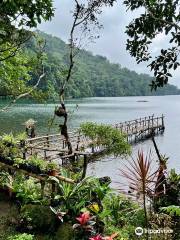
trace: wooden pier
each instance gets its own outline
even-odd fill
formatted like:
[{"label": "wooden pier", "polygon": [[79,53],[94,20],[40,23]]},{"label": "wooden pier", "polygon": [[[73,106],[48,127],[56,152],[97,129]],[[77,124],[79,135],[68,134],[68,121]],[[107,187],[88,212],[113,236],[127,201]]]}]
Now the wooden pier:
[{"label": "wooden pier", "polygon": [[127,139],[129,143],[136,143],[143,140],[148,139],[150,136],[151,138],[152,132],[156,135],[160,133],[163,133],[165,129],[164,121],[164,117],[163,115],[159,117],[154,117],[154,115],[146,117],[137,119],[131,121],[127,121],[117,124],[115,124],[115,128],[119,129],[122,132],[127,134]]},{"label": "wooden pier", "polygon": [[[68,148],[65,140],[61,134],[55,134],[43,136],[27,139],[24,143],[24,147],[22,148],[23,152],[23,157],[26,158],[31,155],[36,154],[48,161],[55,161],[59,163],[59,165],[64,165],[68,158],[70,158],[73,156],[77,157],[82,156],[92,156],[90,157],[96,156],[104,150],[98,148],[94,149],[92,141],[80,133],[78,129],[69,133],[73,151],[72,155],[68,153]],[[164,116],[156,117],[154,115],[146,117],[137,119],[123,122],[113,125],[113,126],[123,133],[127,134],[127,141],[132,144],[137,143],[143,140],[150,138],[152,134],[156,135],[164,132],[165,127],[164,122]]]}]

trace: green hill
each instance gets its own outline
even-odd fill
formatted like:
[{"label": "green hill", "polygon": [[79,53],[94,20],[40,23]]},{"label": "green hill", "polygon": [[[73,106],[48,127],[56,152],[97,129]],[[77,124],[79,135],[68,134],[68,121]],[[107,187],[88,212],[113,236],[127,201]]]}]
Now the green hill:
[{"label": "green hill", "polygon": [[[169,84],[163,88],[159,89],[155,92],[151,92],[149,85],[152,79],[153,78],[146,74],[139,74],[126,68],[122,68],[119,64],[114,64],[109,62],[108,58],[98,55],[94,56],[90,51],[80,50],[76,62],[72,78],[70,84],[69,84],[67,93],[68,97],[76,98],[77,97],[86,97],[97,96],[101,97],[108,96],[130,96],[161,95],[180,94],[180,90],[176,87]],[[47,73],[45,81],[42,82],[40,87],[43,89],[47,89],[49,87],[57,92],[58,88],[61,84],[63,80],[63,73],[68,62],[68,46],[61,39],[57,38],[45,33],[39,32],[39,33],[46,41],[46,46],[47,60],[45,68]],[[32,42],[28,44],[28,48],[33,49],[33,44]]]}]

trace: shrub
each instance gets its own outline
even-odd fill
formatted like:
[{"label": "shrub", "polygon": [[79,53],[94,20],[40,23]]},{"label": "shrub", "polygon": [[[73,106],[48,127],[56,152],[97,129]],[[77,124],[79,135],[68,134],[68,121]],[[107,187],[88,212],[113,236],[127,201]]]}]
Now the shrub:
[{"label": "shrub", "polygon": [[29,164],[37,167],[41,170],[45,170],[46,169],[46,165],[47,165],[45,161],[42,159],[35,156],[33,156],[29,158],[28,161]]},{"label": "shrub", "polygon": [[131,153],[131,149],[126,139],[126,135],[122,133],[117,129],[109,125],[102,125],[104,124],[99,125],[95,123],[89,122],[81,124],[80,129],[81,132],[92,140],[92,144],[90,144],[90,146],[99,147],[101,147],[105,149],[105,153],[108,154],[114,154],[115,156],[122,155],[128,155]]},{"label": "shrub", "polygon": [[40,184],[36,184],[34,179],[31,178],[27,179],[22,175],[17,175],[13,183],[12,188],[13,186],[13,191],[15,192],[17,197],[25,204],[29,203],[30,202],[39,202],[39,200],[41,197],[41,191]]},{"label": "shrub", "polygon": [[59,239],[66,240],[71,240],[73,239],[73,235],[74,235],[72,226],[68,223],[63,223],[58,229],[55,236],[55,240],[61,240]]},{"label": "shrub", "polygon": [[24,234],[20,234],[13,236],[8,237],[8,240],[33,240],[34,238],[34,236],[30,234],[22,233]]},{"label": "shrub", "polygon": [[56,222],[54,215],[48,206],[45,206],[28,204],[23,206],[20,213],[23,220],[23,222],[27,228],[38,231],[43,232],[49,232],[54,231],[55,226]]}]

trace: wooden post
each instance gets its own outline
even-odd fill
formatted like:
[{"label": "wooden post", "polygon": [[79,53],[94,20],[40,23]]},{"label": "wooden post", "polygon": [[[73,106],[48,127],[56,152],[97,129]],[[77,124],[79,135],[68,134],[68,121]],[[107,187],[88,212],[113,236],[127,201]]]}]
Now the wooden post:
[{"label": "wooden post", "polygon": [[25,140],[21,140],[20,142],[20,146],[22,150],[23,156],[24,161],[26,158],[26,149]]},{"label": "wooden post", "polygon": [[165,128],[164,121],[164,115],[162,113],[162,128],[163,132]]},{"label": "wooden post", "polygon": [[46,160],[47,157],[46,150],[44,150],[44,157]]},{"label": "wooden post", "polygon": [[83,167],[83,171],[81,179],[82,180],[85,178],[87,169],[88,161],[87,155],[84,155],[84,160]]},{"label": "wooden post", "polygon": [[[30,151],[30,155],[32,155],[33,154],[33,150],[31,146],[31,148]],[[32,145],[32,141],[30,141],[30,144]]]},{"label": "wooden post", "polygon": [[44,196],[44,191],[45,185],[45,181],[41,180],[40,182],[41,186],[41,198],[45,197]]},{"label": "wooden post", "polygon": [[154,126],[154,116],[152,114],[152,129]]},{"label": "wooden post", "polygon": [[159,164],[160,163],[162,162],[160,153],[154,138],[154,133],[152,130],[152,139],[155,150],[159,160]]},{"label": "wooden post", "polygon": [[150,119],[151,117],[149,115],[148,124],[148,134],[150,134]]},{"label": "wooden post", "polygon": [[79,150],[80,138],[80,132],[77,139],[77,143],[76,150],[77,152]]},{"label": "wooden post", "polygon": [[49,148],[50,147],[49,142],[49,138],[48,134],[46,138],[47,142],[47,147]]}]

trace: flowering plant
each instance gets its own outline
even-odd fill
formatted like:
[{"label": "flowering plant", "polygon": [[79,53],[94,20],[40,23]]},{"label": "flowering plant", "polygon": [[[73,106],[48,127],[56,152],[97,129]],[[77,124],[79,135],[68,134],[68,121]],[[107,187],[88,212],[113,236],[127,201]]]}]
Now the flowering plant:
[{"label": "flowering plant", "polygon": [[91,220],[95,217],[93,217],[91,216],[89,211],[87,211],[85,212],[80,214],[80,216],[75,219],[79,222],[78,224],[74,224],[73,227],[75,229],[80,228],[85,230],[86,231],[93,231],[93,225],[97,222]]},{"label": "flowering plant", "polygon": [[89,238],[89,240],[112,240],[118,236],[118,233],[115,233],[110,236],[103,237],[99,234],[93,237]]}]

